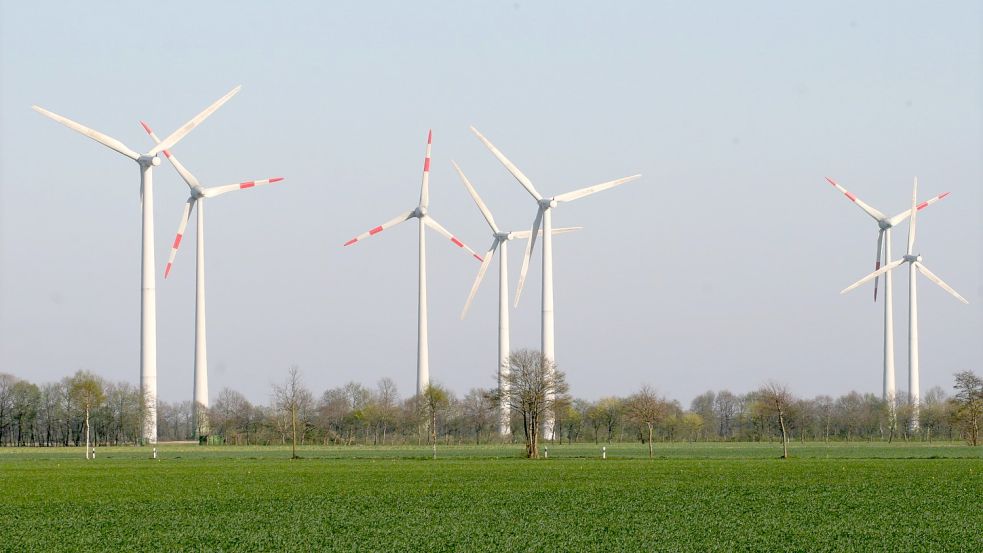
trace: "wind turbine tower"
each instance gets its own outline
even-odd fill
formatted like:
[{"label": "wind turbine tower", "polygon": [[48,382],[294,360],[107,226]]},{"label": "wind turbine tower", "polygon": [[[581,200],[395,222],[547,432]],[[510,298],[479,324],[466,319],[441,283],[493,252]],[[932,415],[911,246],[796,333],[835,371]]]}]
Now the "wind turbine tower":
[{"label": "wind turbine tower", "polygon": [[35,105],[32,109],[64,125],[139,163],[141,180],[140,197],[142,212],[141,296],[141,357],[140,370],[141,393],[145,403],[144,420],[142,438],[145,443],[157,443],[157,386],[155,273],[152,169],[160,164],[157,154],[174,146],[192,130],[207,118],[239,91],[242,86],[237,86],[170,135],[145,154],[139,154],[118,140]]}]

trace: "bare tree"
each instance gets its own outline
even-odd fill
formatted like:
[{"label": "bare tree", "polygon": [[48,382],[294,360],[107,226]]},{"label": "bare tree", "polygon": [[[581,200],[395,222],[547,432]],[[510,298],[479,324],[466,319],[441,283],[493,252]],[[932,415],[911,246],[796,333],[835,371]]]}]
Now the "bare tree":
[{"label": "bare tree", "polygon": [[554,364],[539,351],[525,349],[512,352],[509,357],[510,371],[503,379],[508,385],[503,388],[510,391],[505,398],[497,391],[492,394],[497,404],[507,404],[512,411],[522,414],[527,458],[539,458],[538,448],[543,414],[554,411],[554,407],[560,402],[570,401],[567,396],[568,388],[564,374],[556,369]]},{"label": "bare tree", "polygon": [[762,413],[768,415],[777,416],[782,438],[783,450],[782,459],[788,459],[788,438],[786,424],[786,418],[788,415],[790,407],[794,400],[793,396],[785,386],[773,382],[764,386],[759,392],[759,407]]},{"label": "bare tree", "polygon": [[645,424],[648,431],[648,448],[649,458],[653,458],[653,432],[655,425],[664,420],[669,412],[669,405],[667,401],[659,397],[650,386],[644,385],[641,390],[629,398],[625,403],[625,411],[629,419],[641,424]]},{"label": "bare tree", "polygon": [[962,428],[964,435],[969,443],[974,446],[978,445],[981,421],[983,417],[983,379],[969,370],[956,373],[954,387],[957,391],[953,399],[956,405],[955,419]]},{"label": "bare tree", "polygon": [[70,394],[74,399],[76,404],[80,406],[84,412],[85,440],[86,448],[85,453],[86,459],[90,459],[90,414],[92,410],[102,404],[105,399],[102,380],[90,373],[85,371],[78,371],[72,379],[70,390]]},{"label": "bare tree", "polygon": [[479,445],[481,433],[495,422],[494,405],[488,390],[477,388],[473,388],[463,399],[463,415],[469,427],[474,430],[475,443]]},{"label": "bare tree", "polygon": [[274,385],[274,399],[277,410],[289,415],[291,434],[292,453],[291,458],[296,459],[300,458],[296,455],[298,414],[301,410],[306,410],[313,401],[311,393],[304,387],[298,366],[291,366],[288,370],[287,378],[283,385]]}]

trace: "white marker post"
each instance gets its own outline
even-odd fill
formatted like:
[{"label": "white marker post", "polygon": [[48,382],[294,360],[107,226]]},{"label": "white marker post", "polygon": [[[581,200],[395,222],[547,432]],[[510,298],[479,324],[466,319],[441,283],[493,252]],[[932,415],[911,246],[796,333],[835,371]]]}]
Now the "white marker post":
[{"label": "white marker post", "polygon": [[606,446],[602,446],[602,459],[606,459]]}]

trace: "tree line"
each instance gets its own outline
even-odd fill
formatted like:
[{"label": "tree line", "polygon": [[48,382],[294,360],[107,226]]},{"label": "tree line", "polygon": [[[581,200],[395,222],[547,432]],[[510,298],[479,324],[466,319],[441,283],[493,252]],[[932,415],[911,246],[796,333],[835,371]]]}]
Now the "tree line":
[{"label": "tree line", "polygon": [[[284,372],[285,384],[274,385],[269,404],[253,404],[242,393],[225,387],[207,410],[207,442],[242,445],[285,444],[312,445],[436,445],[441,444],[526,443],[528,456],[537,456],[540,442],[581,443],[639,442],[649,444],[676,441],[816,441],[964,440],[976,446],[983,417],[983,379],[968,370],[955,375],[952,395],[937,386],[926,393],[919,406],[920,425],[915,429],[910,423],[913,407],[901,400],[894,409],[874,394],[853,392],[838,396],[797,397],[779,384],[769,384],[742,394],[724,390],[704,392],[685,405],[660,395],[647,385],[627,397],[604,397],[593,401],[570,396],[562,372],[543,364],[538,352],[525,351],[512,353],[508,396],[503,397],[494,390],[473,388],[461,397],[436,383],[421,396],[401,397],[393,380],[385,377],[371,386],[352,381],[316,394],[305,386],[296,366]],[[84,446],[87,431],[98,445],[136,444],[140,439],[145,404],[137,387],[127,382],[109,382],[87,371],[57,381],[40,385],[0,372],[0,446]],[[160,441],[196,440],[200,430],[191,401],[157,403]],[[499,435],[499,403],[504,401],[510,407],[512,434]],[[552,435],[538,435],[545,412],[552,413],[554,422]]]}]

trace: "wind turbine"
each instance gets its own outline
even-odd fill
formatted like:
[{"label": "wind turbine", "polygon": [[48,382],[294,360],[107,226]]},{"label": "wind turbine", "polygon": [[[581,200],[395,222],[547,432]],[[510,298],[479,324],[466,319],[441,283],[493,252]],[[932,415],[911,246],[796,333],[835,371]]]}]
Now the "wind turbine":
[{"label": "wind turbine", "polygon": [[[883,400],[888,402],[893,417],[896,395],[894,351],[893,310],[893,275],[889,272],[884,275],[884,343],[883,360],[884,364],[883,385]],[[891,259],[891,229],[907,219],[912,213],[911,208],[892,217],[887,217],[881,212],[862,201],[831,178],[825,177],[828,182],[878,223],[877,246],[875,260],[875,271],[879,269]],[[950,192],[945,192],[916,206],[915,210],[919,211],[946,197]],[[877,300],[878,277],[874,278],[874,302]]]},{"label": "wind turbine", "polygon": [[[509,240],[527,238],[532,235],[530,231],[502,231],[497,225],[491,213],[461,169],[456,163],[452,162],[461,179],[492,231],[494,241],[485,255],[461,314],[461,319],[464,319],[496,251],[501,248],[499,281],[498,383],[501,397],[507,397],[508,391],[509,356],[510,352],[508,303],[507,244]],[[499,428],[502,435],[508,434],[510,430],[510,416],[508,403],[503,401],[500,405]],[[581,229],[582,227],[554,228],[553,235]]]},{"label": "wind turbine", "polygon": [[[207,410],[209,405],[207,366],[204,258],[204,206],[206,198],[213,198],[232,191],[246,189],[282,181],[282,177],[251,181],[206,188],[201,185],[196,177],[185,168],[169,150],[161,151],[190,188],[190,196],[186,202],[164,272],[164,278],[168,278],[190,217],[191,210],[197,207],[196,251],[196,303],[195,326],[194,386],[193,390],[195,431],[198,436],[208,434]],[[148,124],[141,121],[143,127],[157,145],[162,143]]]},{"label": "wind turbine", "polygon": [[349,246],[412,218],[419,219],[419,277],[418,300],[418,346],[417,369],[417,394],[423,394],[429,384],[428,326],[427,305],[425,227],[429,227],[448,239],[454,244],[472,254],[478,261],[482,261],[481,257],[442,226],[429,213],[429,175],[431,158],[432,130],[428,134],[419,204],[413,209],[401,214],[386,222],[367,231],[344,243],[344,246]]},{"label": "wind turbine", "polygon": [[141,392],[146,404],[143,428],[143,441],[156,444],[157,438],[157,395],[155,282],[152,168],[161,164],[157,154],[174,146],[192,130],[206,119],[240,90],[241,86],[237,86],[227,94],[209,106],[146,153],[139,154],[116,139],[35,105],[34,110],[70,128],[137,162],[140,168],[141,182],[142,228],[141,301]]},{"label": "wind turbine", "polygon": [[916,270],[933,282],[962,302],[968,305],[968,301],[928,269],[922,262],[922,255],[914,253],[913,249],[916,232],[916,217],[918,209],[916,205],[917,183],[917,177],[913,185],[911,216],[909,224],[906,254],[900,259],[889,263],[841,291],[842,295],[871,280],[891,271],[904,263],[908,263],[909,280],[909,399],[912,409],[912,417],[911,426],[912,430],[917,430],[919,423],[920,383],[919,370],[916,276]]},{"label": "wind turbine", "polygon": [[[516,293],[515,305],[518,305],[538,231],[542,227],[543,247],[542,294],[542,355],[551,362],[555,364],[554,337],[553,289],[552,237],[553,233],[551,214],[553,209],[560,203],[571,201],[609,189],[641,177],[639,174],[583,188],[548,198],[544,198],[536,189],[530,180],[489,141],[473,125],[471,129],[492,153],[537,202],[538,208],[531,230],[530,237],[526,247]],[[547,413],[544,419],[544,435],[552,439],[554,418],[552,413]]]}]

